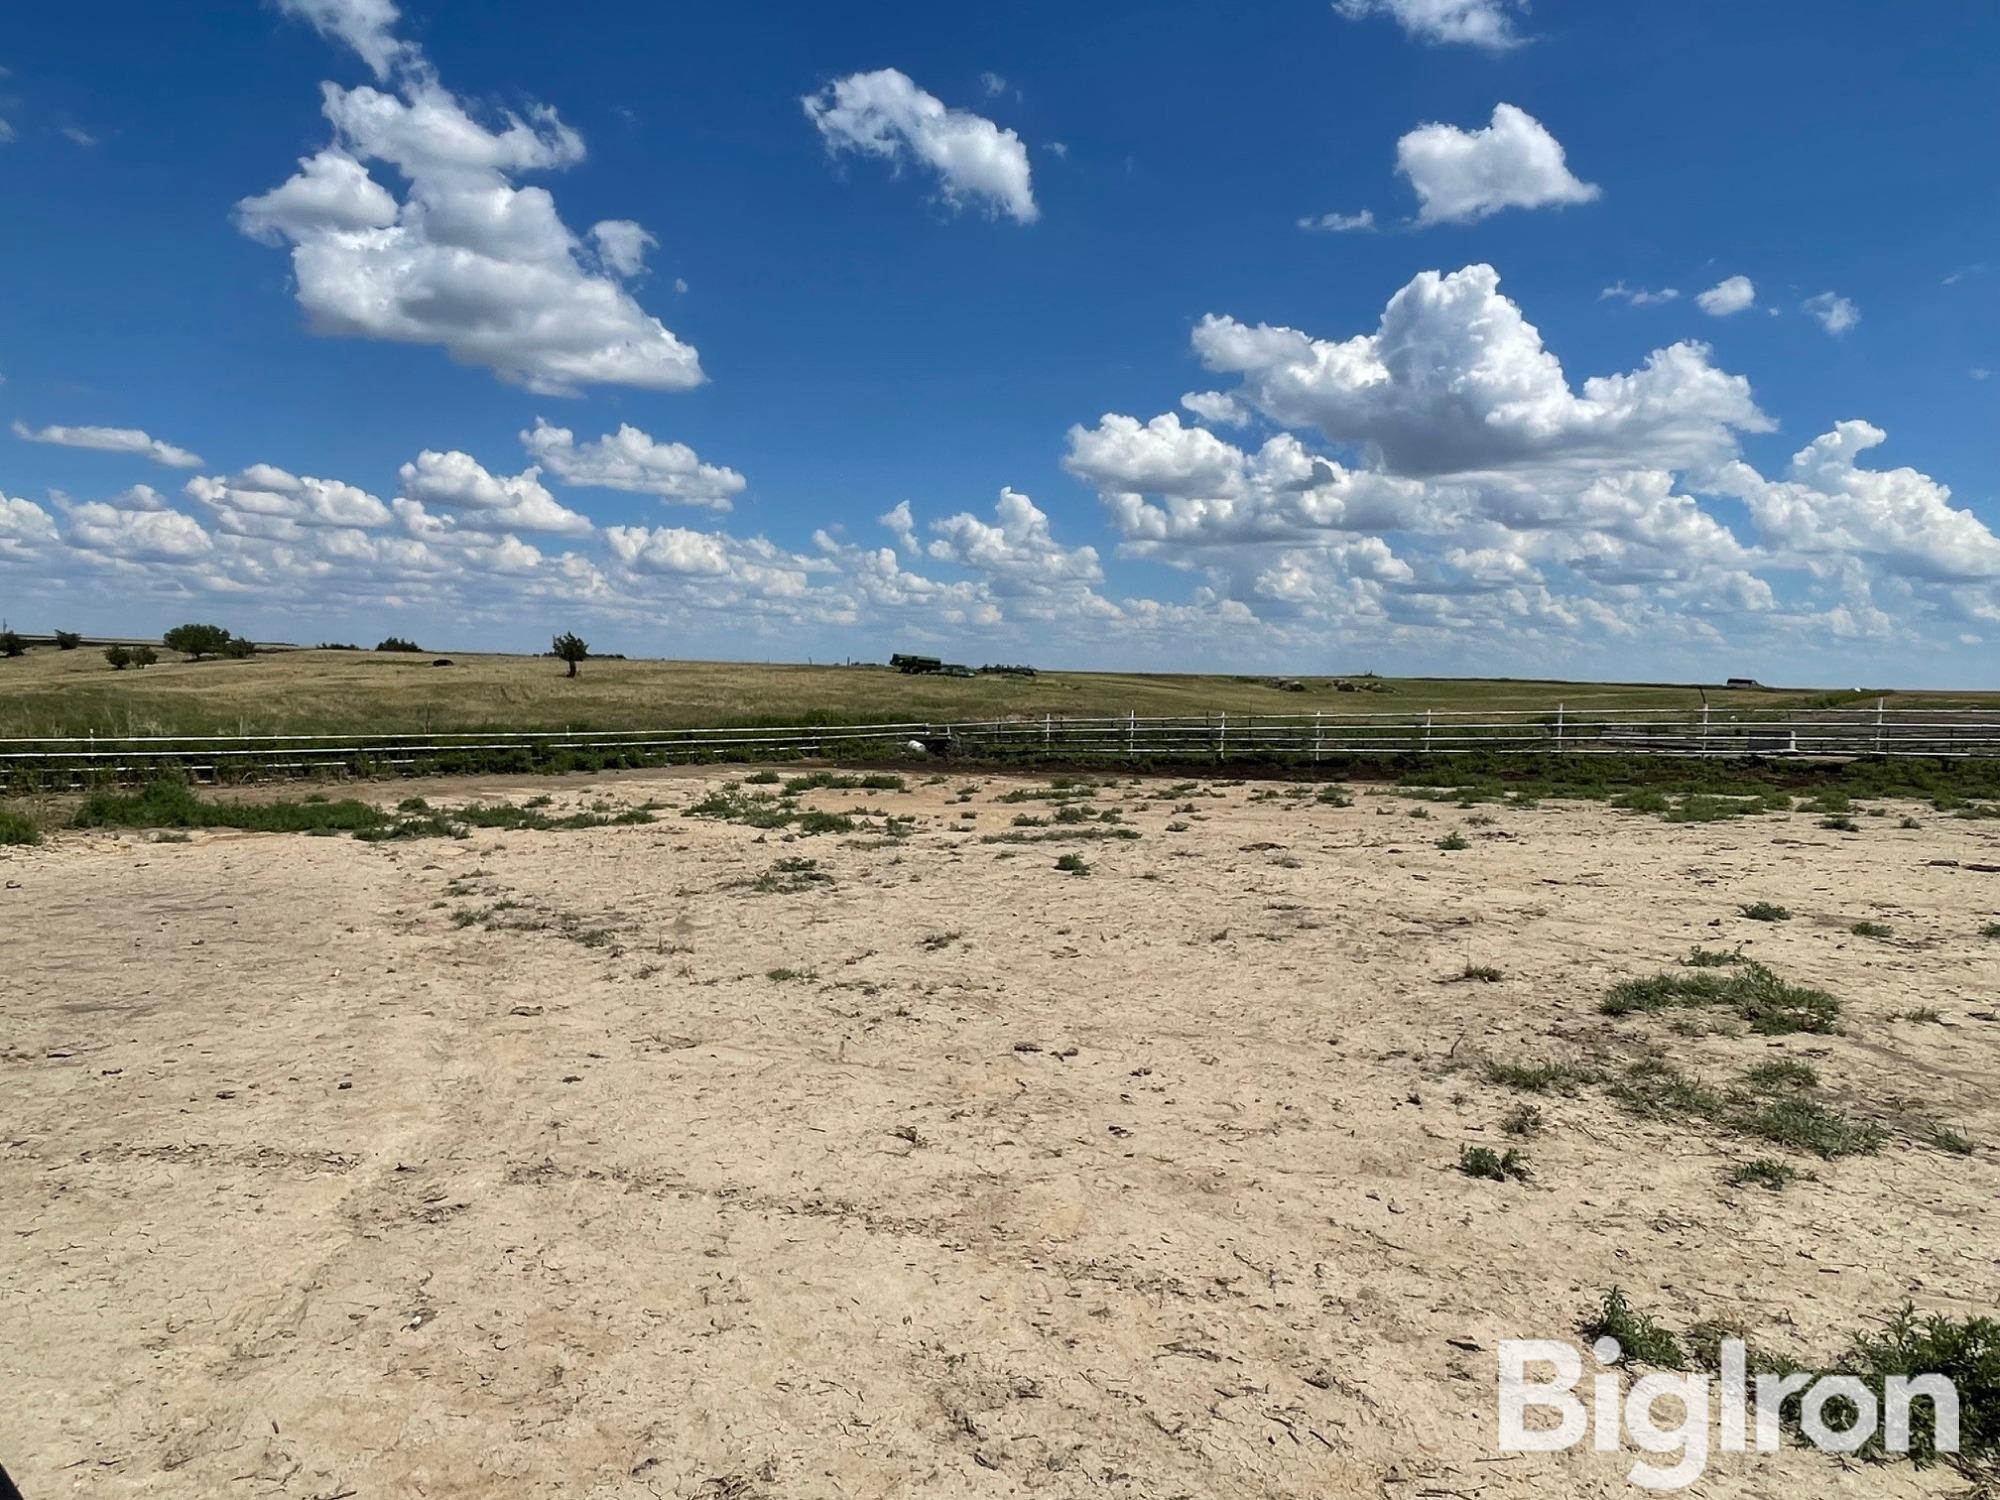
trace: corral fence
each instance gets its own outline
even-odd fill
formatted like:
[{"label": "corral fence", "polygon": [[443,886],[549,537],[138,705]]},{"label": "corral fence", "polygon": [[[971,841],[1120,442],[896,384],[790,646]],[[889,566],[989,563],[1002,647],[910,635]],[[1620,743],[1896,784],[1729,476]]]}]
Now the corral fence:
[{"label": "corral fence", "polygon": [[1855,758],[1869,756],[1959,758],[2000,756],[2000,709],[1890,708],[1881,701],[1872,706],[1803,710],[1577,710],[1560,703],[1547,710],[1427,710],[1395,712],[1014,717],[994,720],[651,730],[301,735],[0,738],[0,786],[58,788],[181,774],[198,781],[268,777],[522,771],[811,757],[892,759],[915,753],[1005,761],[1117,760],[1312,763],[1333,758],[1496,754]]}]

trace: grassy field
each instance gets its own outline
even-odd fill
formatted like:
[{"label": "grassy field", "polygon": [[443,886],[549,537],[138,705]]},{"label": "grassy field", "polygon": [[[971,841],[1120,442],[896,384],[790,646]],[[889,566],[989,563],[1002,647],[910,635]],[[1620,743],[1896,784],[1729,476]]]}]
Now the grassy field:
[{"label": "grassy field", "polygon": [[[1049,672],[1034,679],[914,677],[880,669],[738,663],[606,660],[585,662],[578,679],[566,679],[562,664],[539,656],[459,655],[450,668],[433,667],[431,655],[306,650],[267,654],[244,660],[164,661],[148,669],[112,672],[98,652],[39,649],[0,663],[0,735],[11,737],[66,734],[131,735],[469,731],[481,729],[632,729],[714,725],[966,719],[1023,715],[1270,713],[1549,708],[1560,700],[1576,711],[1696,706],[1701,694],[1695,687],[1462,679],[1389,679],[1375,692],[1336,692],[1329,677],[1306,678],[1306,692],[1285,692],[1263,677]],[[1733,708],[1873,702],[1873,693],[1709,690],[1710,701]],[[1889,694],[1892,705],[1943,703],[2000,706],[2000,694]]]}]

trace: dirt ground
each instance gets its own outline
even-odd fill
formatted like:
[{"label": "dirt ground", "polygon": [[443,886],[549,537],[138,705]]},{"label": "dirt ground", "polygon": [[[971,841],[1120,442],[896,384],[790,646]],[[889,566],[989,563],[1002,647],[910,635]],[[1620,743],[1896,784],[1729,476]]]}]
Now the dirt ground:
[{"label": "dirt ground", "polygon": [[[1468,811],[1357,790],[1344,809],[1251,782],[1103,787],[1137,840],[981,843],[1048,806],[995,800],[1032,782],[959,775],[902,793],[814,792],[812,806],[915,816],[911,837],[798,836],[678,815],[722,774],[420,785],[425,796],[662,803],[655,824],[388,843],[272,834],[67,834],[1,855],[0,1457],[30,1500],[52,1495],[644,1497],[1487,1497],[1628,1494],[1628,1454],[1503,1455],[1495,1451],[1495,1347],[1504,1337],[1568,1337],[1613,1284],[1673,1326],[1722,1318],[1774,1347],[1825,1359],[1903,1300],[1962,1316],[2000,1304],[1996,1079],[2000,826],[1892,804],[1843,834],[1806,812],[1687,827],[1583,803]],[[1485,1081],[1480,1062],[1635,1056],[1647,1046],[1718,1082],[1772,1057],[1810,1060],[1828,1098],[1895,1131],[1880,1154],[1823,1162],[1694,1124],[1637,1121],[1600,1088],[1533,1097]],[[1770,1037],[1597,1013],[1608,985],[1734,945],[1845,1002],[1844,1035]],[[1945,1495],[1964,1489],[1952,1473],[1786,1452],[1715,1459],[1701,1495]],[[1533,1178],[1498,1184],[1456,1170],[1462,1145],[1522,1146]],[[1782,1192],[1725,1185],[1729,1166],[1770,1154],[1819,1174]],[[1945,1120],[1977,1143],[1968,1157],[1924,1140],[1923,1120]],[[1516,1143],[1499,1122],[1525,1100],[1548,1126]],[[1791,907],[1789,922],[1745,920],[1757,899]],[[764,883],[780,859],[819,863]]]}]

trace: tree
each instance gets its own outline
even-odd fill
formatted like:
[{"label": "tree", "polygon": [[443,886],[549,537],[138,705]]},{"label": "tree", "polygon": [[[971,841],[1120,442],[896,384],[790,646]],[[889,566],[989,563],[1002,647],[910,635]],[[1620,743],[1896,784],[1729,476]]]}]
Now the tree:
[{"label": "tree", "polygon": [[395,636],[390,636],[381,641],[375,649],[378,652],[393,652],[420,653],[422,648],[411,639]]},{"label": "tree", "polygon": [[223,655],[235,659],[244,659],[256,654],[255,643],[245,637],[229,636],[223,648]]},{"label": "tree", "polygon": [[133,662],[133,653],[121,644],[114,644],[104,650],[104,658],[114,670],[124,670]]},{"label": "tree", "polygon": [[11,658],[18,657],[24,654],[27,648],[20,635],[10,628],[0,630],[0,656]]},{"label": "tree", "polygon": [[226,649],[231,639],[230,633],[222,627],[210,624],[188,623],[169,629],[163,637],[162,644],[169,649],[181,652],[197,660],[205,656],[219,655]]},{"label": "tree", "polygon": [[55,642],[59,650],[70,651],[80,648],[83,638],[80,633],[59,630],[54,633]]},{"label": "tree", "polygon": [[577,677],[577,665],[589,655],[588,643],[572,632],[566,632],[555,637],[552,643],[552,654],[568,664],[567,676],[571,678]]},{"label": "tree", "polygon": [[155,664],[158,660],[158,654],[154,647],[147,645],[141,645],[131,649],[130,660],[134,666],[142,668]]}]

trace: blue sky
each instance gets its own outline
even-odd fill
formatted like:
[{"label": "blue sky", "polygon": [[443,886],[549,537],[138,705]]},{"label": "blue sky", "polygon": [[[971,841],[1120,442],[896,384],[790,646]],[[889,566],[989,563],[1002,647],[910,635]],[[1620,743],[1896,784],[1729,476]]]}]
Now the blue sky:
[{"label": "blue sky", "polygon": [[628,653],[882,659],[895,648],[1076,666],[1712,677],[1987,685],[2000,612],[1999,364],[2000,12],[1968,5],[1898,15],[1841,2],[1624,7],[1483,0],[1014,7],[487,5],[291,0],[263,5],[30,10],[1,35],[0,606],[17,627],[141,631],[203,617],[267,638],[533,648],[559,627]]}]

